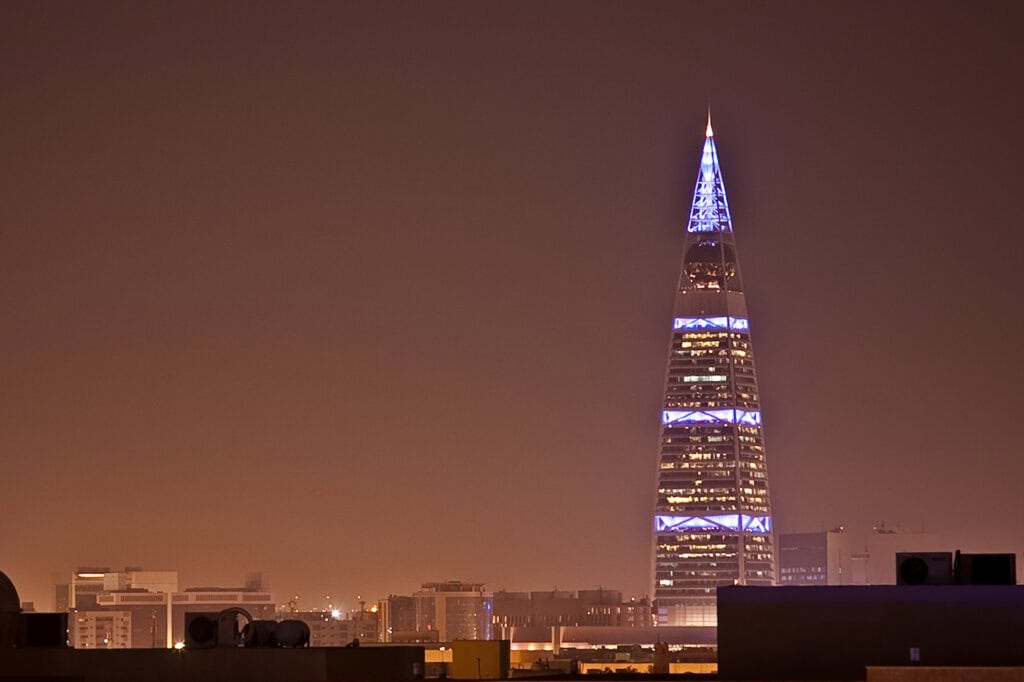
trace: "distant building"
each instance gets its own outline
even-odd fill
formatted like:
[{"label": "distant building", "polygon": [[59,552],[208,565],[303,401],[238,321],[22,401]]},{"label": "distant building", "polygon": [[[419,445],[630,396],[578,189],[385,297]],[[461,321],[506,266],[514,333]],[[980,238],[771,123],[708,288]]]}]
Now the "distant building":
[{"label": "distant building", "polygon": [[67,612],[71,609],[70,594],[70,583],[57,583],[54,588],[54,610],[57,612]]},{"label": "distant building", "polygon": [[58,607],[66,604],[66,608],[87,609],[96,605],[96,596],[102,592],[137,590],[153,592],[173,592],[178,590],[178,573],[173,571],[145,571],[137,567],[129,567],[123,570],[115,571],[107,568],[82,567],[73,572],[69,583],[55,585],[55,597]]},{"label": "distant building", "polygon": [[294,619],[303,621],[309,626],[310,632],[309,647],[332,647],[343,646],[352,640],[346,638],[348,631],[341,618],[333,615],[328,611],[296,611],[294,612],[279,612],[276,616],[276,620]]},{"label": "distant building", "polygon": [[579,626],[641,627],[649,627],[652,623],[652,611],[650,602],[647,598],[623,601],[621,591],[598,589],[596,590],[579,590],[578,595],[581,612]]},{"label": "distant building", "polygon": [[72,572],[71,581],[67,586],[57,585],[55,593],[58,602],[63,601],[63,593],[67,591],[67,609],[88,609],[97,605],[96,596],[101,592],[108,592],[134,590],[143,590],[151,592],[175,592],[178,588],[178,573],[173,571],[146,571],[136,567],[129,567],[121,571],[114,571],[107,567],[100,568],[84,567]]},{"label": "distant building", "polygon": [[127,614],[131,636],[127,646],[131,648],[167,648],[173,644],[170,635],[171,625],[169,603],[173,597],[173,593],[146,591],[140,590],[102,592],[97,595],[97,608],[104,611],[76,612],[80,615],[84,613],[97,613],[118,612]]},{"label": "distant building", "polygon": [[437,630],[425,631],[417,631],[416,600],[411,596],[391,595],[378,603],[380,619],[380,637],[382,642],[391,643],[429,643],[438,641],[439,634]]},{"label": "distant building", "polygon": [[530,627],[534,625],[531,592],[510,592],[502,590],[493,594],[493,614],[492,621],[501,633],[507,628],[516,627]]},{"label": "distant building", "polygon": [[58,606],[65,606],[69,613],[69,642],[73,648],[170,648],[175,642],[184,640],[185,612],[217,612],[234,606],[244,609],[255,619],[273,618],[274,606],[268,586],[260,573],[249,574],[243,587],[213,587],[191,588],[179,592],[177,571],[147,571],[134,567],[116,571],[106,567],[83,567],[73,572],[69,583],[57,585],[55,590]]},{"label": "distant building", "polygon": [[515,627],[565,627],[588,626],[643,627],[652,625],[652,612],[650,603],[647,599],[623,601],[621,591],[601,589],[594,590],[562,591],[510,592],[501,591],[494,593],[492,619],[497,637]]},{"label": "distant building", "polygon": [[492,609],[492,595],[484,591],[484,583],[466,583],[457,581],[423,583],[421,590],[412,595],[416,611],[416,631],[438,632],[438,641],[447,642],[457,639],[492,639],[491,613]]},{"label": "distant building", "polygon": [[529,593],[531,606],[532,625],[548,627],[566,625],[577,625],[580,618],[580,606],[578,597],[574,592],[553,590],[551,591],[535,591]]},{"label": "distant building", "polygon": [[68,610],[69,642],[73,648],[162,648],[171,646],[169,596],[178,589],[178,574],[172,571],[145,571],[137,567],[130,567],[116,571],[106,567],[81,567],[72,573],[69,583],[56,585],[55,590],[57,610]]},{"label": "distant building", "polygon": [[[996,679],[1000,675],[1019,674],[1024,662],[1024,618],[1024,590],[1015,585],[865,585],[843,587],[820,586],[790,587],[725,587],[718,589],[719,680],[734,680],[876,680]],[[877,666],[896,668],[886,675]],[[947,665],[961,670],[940,670]]]},{"label": "distant building", "polygon": [[895,532],[879,527],[868,533],[849,532],[841,527],[824,532],[780,534],[778,538],[780,585],[896,585],[896,553],[940,551],[944,549],[937,534]]},{"label": "distant building", "polygon": [[369,609],[365,609],[365,602],[360,602],[360,609],[349,612],[348,618],[342,621],[347,629],[346,635],[348,643],[357,639],[361,642],[377,642],[382,641],[380,633],[380,614],[378,605],[373,605]]},{"label": "distant building", "polygon": [[76,572],[72,573],[71,580],[68,586],[68,609],[88,610],[96,606],[96,595],[104,589],[104,578],[111,573],[111,569],[107,568],[80,567]]},{"label": "distant building", "polygon": [[131,615],[128,611],[105,610],[75,610],[69,619],[70,643],[73,648],[82,649],[124,649],[131,648]]}]

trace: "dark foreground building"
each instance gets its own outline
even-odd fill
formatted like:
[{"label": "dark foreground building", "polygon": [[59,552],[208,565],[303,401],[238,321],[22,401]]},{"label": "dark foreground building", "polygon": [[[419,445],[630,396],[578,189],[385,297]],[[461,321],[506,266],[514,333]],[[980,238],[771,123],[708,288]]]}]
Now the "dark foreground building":
[{"label": "dark foreground building", "polygon": [[423,678],[425,654],[423,647],[409,646],[341,648],[249,648],[229,647],[200,649],[74,649],[67,646],[67,614],[21,613],[16,588],[4,573],[0,571],[0,680],[99,682],[233,682],[237,680],[258,680],[262,682],[340,682],[348,680],[362,682],[397,682]]},{"label": "dark foreground building", "polygon": [[711,626],[715,624],[715,589],[723,584],[773,585],[775,576],[771,515],[760,406],[749,320],[724,182],[709,117],[700,168],[685,239],[683,263],[675,303],[664,393],[655,520],[654,592],[660,625]]},{"label": "dark foreground building", "polygon": [[220,648],[197,650],[147,649],[91,650],[44,648],[0,649],[0,679],[14,678],[20,680],[72,680],[79,682],[228,682],[251,680],[266,682],[338,682],[348,680],[362,682],[399,682],[423,677],[424,651],[422,647],[298,648]]},{"label": "dark foreground building", "polygon": [[[1024,666],[1024,588],[1013,585],[914,585],[906,586],[776,587],[725,587],[718,590],[718,654],[719,678],[725,680],[865,680],[868,667],[895,666],[906,668]],[[1000,679],[1024,679],[1024,670],[1019,669]],[[973,680],[986,672],[975,671]]]}]

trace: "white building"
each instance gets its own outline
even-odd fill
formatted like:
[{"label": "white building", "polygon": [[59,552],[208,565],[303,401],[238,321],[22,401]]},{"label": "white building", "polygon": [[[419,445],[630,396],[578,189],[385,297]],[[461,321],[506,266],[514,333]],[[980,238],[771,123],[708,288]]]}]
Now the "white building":
[{"label": "white building", "polygon": [[929,552],[944,551],[938,534],[899,532],[878,528],[866,533],[851,531],[839,527],[827,532],[779,534],[779,551],[780,585],[896,585],[896,554],[900,552]]}]

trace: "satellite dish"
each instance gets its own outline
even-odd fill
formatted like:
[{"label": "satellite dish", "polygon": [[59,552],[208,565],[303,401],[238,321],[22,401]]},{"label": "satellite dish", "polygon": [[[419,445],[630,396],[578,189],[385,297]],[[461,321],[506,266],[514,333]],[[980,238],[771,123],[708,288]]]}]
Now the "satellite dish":
[{"label": "satellite dish", "polygon": [[212,648],[217,645],[217,625],[211,614],[201,613],[186,613],[185,618],[186,622],[185,629],[185,647],[191,649],[199,649]]},{"label": "satellite dish", "polygon": [[899,576],[901,580],[901,584],[910,585],[919,585],[925,583],[929,575],[929,568],[927,562],[919,556],[911,556],[904,559],[899,566]]},{"label": "satellite dish", "polygon": [[185,613],[186,648],[197,649],[220,647],[237,647],[245,645],[255,632],[251,626],[253,619],[250,613],[243,608],[234,607],[215,613],[199,613],[189,612]]},{"label": "satellite dish", "polygon": [[952,555],[948,552],[897,552],[895,556],[896,560],[896,579],[897,585],[929,585],[952,584]]},{"label": "satellite dish", "polygon": [[310,632],[308,624],[299,620],[283,620],[277,624],[277,630],[276,632],[278,645],[285,648],[300,648],[308,646],[310,638]]},{"label": "satellite dish", "polygon": [[[217,617],[218,647],[236,647],[245,645],[243,634],[248,626],[252,624],[254,619],[248,611],[239,607],[231,607],[220,612]],[[249,632],[254,632],[250,627]],[[240,623],[240,619],[245,621]]]},{"label": "satellite dish", "polygon": [[277,637],[277,630],[278,622],[269,620],[255,620],[245,626],[242,632],[242,639],[246,647],[252,647],[265,648],[278,646]]}]

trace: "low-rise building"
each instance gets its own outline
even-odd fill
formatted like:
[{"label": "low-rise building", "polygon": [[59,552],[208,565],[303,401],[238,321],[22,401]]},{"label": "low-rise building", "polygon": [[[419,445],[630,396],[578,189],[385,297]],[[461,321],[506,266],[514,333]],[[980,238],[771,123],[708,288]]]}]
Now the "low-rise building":
[{"label": "low-rise building", "polygon": [[250,615],[253,620],[273,620],[275,613],[275,603],[269,590],[260,589],[260,584],[241,587],[204,587],[188,588],[184,591],[172,595],[172,637],[174,642],[183,642],[185,638],[185,613],[217,613],[228,608],[240,608]]},{"label": "low-rise building", "polygon": [[269,588],[261,574],[250,574],[242,587],[213,587],[191,588],[179,592],[177,571],[147,571],[134,567],[114,571],[107,567],[83,567],[73,572],[70,581],[56,586],[55,594],[58,604],[68,610],[68,639],[73,648],[168,648],[184,639],[185,614],[189,612],[217,613],[227,608],[242,608],[255,619],[273,618],[274,605]]},{"label": "low-rise building", "polygon": [[169,596],[178,590],[178,573],[173,571],[146,571],[138,567],[129,567],[122,570],[113,570],[108,567],[81,567],[73,572],[68,583],[56,585],[55,594],[58,610],[68,610],[68,642],[74,648],[162,648],[171,646]]},{"label": "low-rise building", "polygon": [[357,640],[361,643],[380,642],[378,628],[378,605],[366,610],[362,603],[359,609],[343,614],[337,610],[329,611],[285,611],[276,614],[276,620],[301,620],[310,627],[310,646],[347,646]]},{"label": "low-rise building", "polygon": [[484,584],[455,581],[423,583],[421,590],[412,595],[415,606],[417,631],[437,632],[439,641],[447,642],[457,639],[492,639],[492,595],[484,591]]},{"label": "low-rise building", "polygon": [[[405,642],[409,643],[426,641],[421,639],[416,629],[416,603],[412,596],[391,595],[378,603],[380,620],[380,638],[382,642]],[[435,632],[434,636],[432,641],[437,641]]]},{"label": "low-rise building", "polygon": [[74,649],[126,649],[132,647],[132,620],[130,612],[115,610],[76,610],[73,614],[73,622],[69,618],[69,642]]}]

